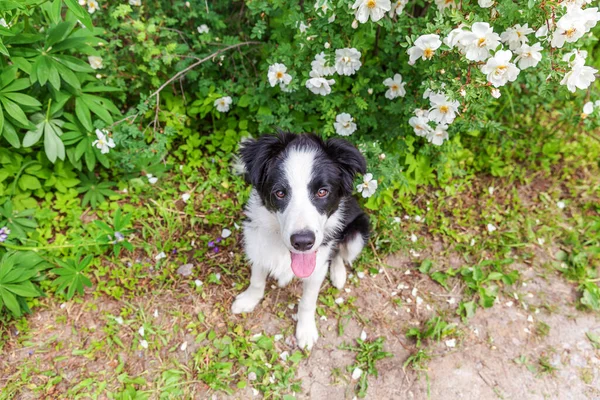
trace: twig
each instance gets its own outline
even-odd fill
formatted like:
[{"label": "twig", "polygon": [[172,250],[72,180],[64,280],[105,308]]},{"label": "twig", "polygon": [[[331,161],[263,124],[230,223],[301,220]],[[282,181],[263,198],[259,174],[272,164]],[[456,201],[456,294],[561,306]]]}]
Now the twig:
[{"label": "twig", "polygon": [[382,261],[378,254],[372,241],[370,241],[370,245],[374,254],[383,270],[385,275],[389,282],[392,286],[394,285],[388,273],[384,263]]},{"label": "twig", "polygon": [[[157,96],[156,106],[158,110],[159,106],[158,102],[159,98],[159,93],[166,87],[178,78],[182,77],[190,71],[199,65],[215,57],[220,54],[229,50],[248,45],[255,44],[260,44],[261,42],[252,41],[248,41],[226,47],[216,51],[210,55],[205,57],[201,59],[194,57],[197,61],[176,74],[168,80],[161,85],[156,91],[149,95],[143,104],[147,104],[153,96]],[[129,119],[134,119],[129,123],[133,123],[138,116],[139,116],[139,112],[134,114],[112,124],[109,128],[114,126]],[[156,125],[158,111],[157,110],[155,120]]]}]

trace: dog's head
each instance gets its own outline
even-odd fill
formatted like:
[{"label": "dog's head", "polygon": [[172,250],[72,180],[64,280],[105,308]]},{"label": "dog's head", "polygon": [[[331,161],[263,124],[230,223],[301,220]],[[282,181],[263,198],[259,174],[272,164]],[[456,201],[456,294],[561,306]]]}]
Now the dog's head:
[{"label": "dog's head", "polygon": [[366,173],[366,161],[360,152],[350,143],[341,139],[331,139],[324,141],[313,134],[303,134],[280,133],[243,142],[240,152],[246,168],[246,179],[254,186],[266,208],[275,215],[279,223],[281,239],[291,253],[293,273],[304,279],[312,274],[316,261],[316,252],[324,241],[328,220],[338,208],[342,199],[352,194],[354,175],[359,172]]}]

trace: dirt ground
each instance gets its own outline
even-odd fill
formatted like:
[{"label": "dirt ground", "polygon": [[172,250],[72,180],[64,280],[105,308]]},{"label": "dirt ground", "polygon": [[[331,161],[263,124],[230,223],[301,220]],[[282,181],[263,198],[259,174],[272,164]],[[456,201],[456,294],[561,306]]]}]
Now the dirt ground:
[{"label": "dirt ground", "polygon": [[[369,323],[365,327],[356,317],[349,321],[342,336],[338,336],[337,321],[333,318],[319,320],[321,337],[309,357],[300,362],[297,376],[302,380],[302,392],[296,396],[302,399],[351,399],[355,397],[354,383],[347,368],[354,363],[355,353],[337,348],[343,343],[354,343],[364,329],[369,338],[385,336],[385,350],[394,355],[378,362],[379,377],[370,377],[366,399],[600,399],[600,353],[586,337],[586,332],[600,333],[600,318],[595,314],[575,310],[576,289],[556,273],[545,269],[535,261],[530,265],[515,265],[521,272],[523,283],[499,296],[498,302],[490,309],[478,309],[476,315],[463,326],[455,314],[463,289],[457,285],[450,293],[417,270],[417,257],[399,254],[386,260],[388,268],[378,275],[364,277],[358,286],[348,285],[349,291],[341,296],[357,296],[358,313]],[[64,379],[42,398],[64,398],[66,389],[79,382],[91,372],[107,371],[108,377],[118,362],[110,357],[73,356],[73,349],[85,347],[89,342],[106,340],[103,315],[117,312],[120,306],[117,300],[87,295],[83,304],[70,302],[63,305],[48,303],[29,318],[30,340],[19,341],[16,329],[4,347],[0,361],[0,387],[16,379],[26,366],[59,371]],[[210,301],[200,299],[187,285],[163,291],[140,302],[140,306],[149,316],[156,307],[162,307],[156,324],[166,331],[174,331],[173,343],[166,343],[164,352],[155,356],[125,351],[120,355],[130,376],[146,373],[148,381],[173,354],[165,350],[188,338],[184,329],[175,329],[183,322],[172,316],[204,312],[207,323],[222,327],[227,319],[237,319],[253,332],[273,335],[282,333],[291,338],[294,311],[285,305],[293,303],[301,291],[297,283],[287,288],[269,288],[264,300],[254,314],[244,317],[224,315]],[[425,372],[417,372],[402,365],[415,350],[415,343],[404,336],[408,328],[420,326],[435,312],[458,324],[460,331],[454,348],[443,341],[431,344],[432,357]],[[29,383],[21,388],[17,399],[41,398],[29,390],[48,381],[48,377],[41,373],[31,376]],[[228,398],[245,399],[255,397],[249,387],[229,396],[202,391],[206,398]],[[210,290],[227,290],[223,306],[228,308],[236,291],[220,286]],[[180,363],[187,364],[197,345],[191,343],[187,353],[177,356]],[[136,333],[131,329],[121,337],[126,349]],[[278,342],[282,350],[291,349],[289,339]],[[539,334],[542,321],[550,328]],[[449,265],[458,264],[459,259],[447,259]],[[540,368],[540,360],[545,360],[546,369]],[[400,307],[392,300],[402,298]],[[424,300],[417,306],[416,296]],[[218,298],[208,293],[207,299]]]}]

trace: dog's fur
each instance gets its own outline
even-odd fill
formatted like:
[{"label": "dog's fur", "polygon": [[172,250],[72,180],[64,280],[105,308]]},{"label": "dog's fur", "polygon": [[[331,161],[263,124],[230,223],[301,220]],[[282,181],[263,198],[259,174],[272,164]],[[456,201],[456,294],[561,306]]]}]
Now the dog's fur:
[{"label": "dog's fur", "polygon": [[[232,306],[232,313],[252,312],[263,297],[267,277],[271,276],[277,280],[280,287],[287,285],[296,274],[292,269],[292,257],[316,252],[316,263],[311,275],[303,279],[303,293],[299,304],[296,336],[299,347],[311,349],[319,337],[315,319],[315,311],[318,294],[329,267],[331,282],[336,287],[342,290],[346,280],[345,264],[351,264],[363,248],[369,236],[369,220],[352,196],[354,174],[366,172],[366,161],[359,151],[347,141],[339,139],[323,140],[312,134],[279,133],[243,142],[240,154],[246,170],[246,179],[254,186],[246,209],[247,218],[244,224],[244,242],[246,254],[251,264],[252,273],[249,287],[237,297]],[[297,238],[308,235],[309,239],[300,244]]]}]

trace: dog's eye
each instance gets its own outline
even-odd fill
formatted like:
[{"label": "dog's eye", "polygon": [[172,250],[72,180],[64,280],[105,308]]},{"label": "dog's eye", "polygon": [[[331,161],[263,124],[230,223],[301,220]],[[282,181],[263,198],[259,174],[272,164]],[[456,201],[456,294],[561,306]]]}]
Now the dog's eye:
[{"label": "dog's eye", "polygon": [[280,190],[279,190],[275,192],[276,197],[280,198],[278,199],[283,199],[285,197],[286,193],[284,191]]},{"label": "dog's eye", "polygon": [[318,197],[323,198],[327,196],[329,192],[327,189],[322,188],[318,190],[317,195]]}]

